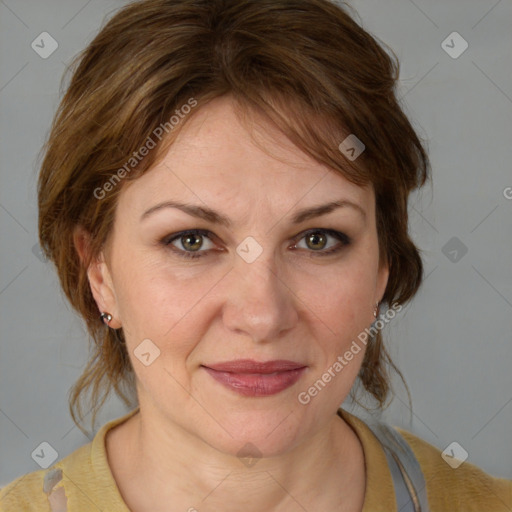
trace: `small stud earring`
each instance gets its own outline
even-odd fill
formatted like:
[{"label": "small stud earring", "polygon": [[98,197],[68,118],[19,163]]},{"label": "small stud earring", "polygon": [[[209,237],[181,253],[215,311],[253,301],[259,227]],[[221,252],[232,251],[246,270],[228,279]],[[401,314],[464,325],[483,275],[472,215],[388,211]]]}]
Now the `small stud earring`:
[{"label": "small stud earring", "polygon": [[113,318],[112,315],[106,312],[102,312],[100,316],[101,320],[108,326],[112,319]]},{"label": "small stud earring", "polygon": [[373,314],[376,319],[379,313],[379,302],[377,302],[373,313]]}]

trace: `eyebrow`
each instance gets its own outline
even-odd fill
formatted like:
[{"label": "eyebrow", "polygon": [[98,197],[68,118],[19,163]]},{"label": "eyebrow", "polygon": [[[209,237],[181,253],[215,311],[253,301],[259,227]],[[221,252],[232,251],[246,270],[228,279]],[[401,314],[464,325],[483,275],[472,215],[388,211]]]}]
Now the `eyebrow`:
[{"label": "eyebrow", "polygon": [[[222,225],[229,228],[232,224],[229,218],[207,207],[171,201],[165,201],[154,206],[143,213],[140,220],[142,221],[157,211],[167,208],[176,208],[192,216],[203,219],[209,222]],[[360,213],[364,220],[366,218],[366,213],[364,209],[356,203],[347,200],[331,201],[327,204],[310,207],[300,210],[292,217],[292,224],[299,224],[312,218],[327,214],[339,208],[349,207]]]}]

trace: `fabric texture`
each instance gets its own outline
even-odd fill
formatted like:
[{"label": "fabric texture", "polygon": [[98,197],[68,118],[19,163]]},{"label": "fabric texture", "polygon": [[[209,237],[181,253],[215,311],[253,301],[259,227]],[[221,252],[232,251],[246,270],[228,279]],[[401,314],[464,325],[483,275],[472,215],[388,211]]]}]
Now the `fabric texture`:
[{"label": "fabric texture", "polygon": [[430,508],[428,504],[426,485],[422,471],[418,461],[414,453],[409,445],[398,431],[386,423],[382,422],[368,425],[383,447],[385,452],[388,464],[393,480],[397,507],[400,512],[430,512]]},{"label": "fabric texture", "polygon": [[[95,512],[99,511],[118,512],[130,512],[123,500],[109,467],[105,445],[105,437],[108,431],[137,413],[137,408],[127,414],[107,423],[99,430],[91,442],[79,448],[49,468],[32,472],[18,478],[0,490],[0,512]],[[512,481],[493,477],[467,461],[454,470],[441,458],[441,451],[407,431],[397,428],[412,449],[420,464],[425,479],[431,512],[512,512]],[[363,512],[397,512],[392,478],[382,446],[366,424],[361,419],[341,409],[337,412],[352,428],[362,443],[366,468],[366,487]]]}]

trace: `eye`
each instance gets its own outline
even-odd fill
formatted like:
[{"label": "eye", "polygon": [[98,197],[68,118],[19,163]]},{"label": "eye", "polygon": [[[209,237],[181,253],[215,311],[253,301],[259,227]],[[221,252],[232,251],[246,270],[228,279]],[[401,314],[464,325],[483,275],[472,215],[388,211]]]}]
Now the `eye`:
[{"label": "eye", "polygon": [[[293,246],[293,248],[307,249],[319,256],[335,253],[342,249],[345,246],[350,244],[350,238],[343,233],[335,230],[325,229],[313,229],[301,234],[298,243]],[[304,241],[303,245],[300,244]]]},{"label": "eye", "polygon": [[174,234],[162,240],[163,244],[168,247],[182,257],[191,258],[198,258],[203,256],[214,247],[213,241],[209,238],[210,232],[206,230],[191,230]]},{"label": "eye", "polygon": [[[207,255],[216,247],[211,238],[213,234],[209,230],[194,229],[172,234],[161,240],[162,245],[168,248],[181,257],[196,259]],[[295,244],[291,246],[291,249],[306,249],[313,256],[324,256],[338,252],[345,246],[349,245],[351,241],[349,237],[343,233],[335,230],[317,228],[302,233],[295,238]]]}]

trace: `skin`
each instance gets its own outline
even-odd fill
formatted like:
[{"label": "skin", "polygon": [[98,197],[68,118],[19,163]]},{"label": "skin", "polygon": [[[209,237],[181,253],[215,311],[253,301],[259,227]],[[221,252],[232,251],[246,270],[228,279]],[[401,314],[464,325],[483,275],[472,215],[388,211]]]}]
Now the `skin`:
[{"label": "skin", "polygon": [[[306,391],[349,347],[358,334],[372,323],[375,304],[383,298],[389,270],[379,259],[373,188],[355,186],[336,172],[311,159],[280,134],[255,117],[249,127],[236,114],[234,101],[228,96],[213,101],[196,112],[163,159],[140,178],[123,187],[118,203],[113,231],[104,252],[87,272],[99,310],[112,313],[111,328],[123,327],[129,354],[136,374],[140,413],[107,434],[107,450],[110,466],[124,500],[133,511],[157,510],[288,511],[331,509],[362,511],[365,486],[364,456],[357,436],[335,412],[350,390],[363,361],[364,349],[305,406],[298,402],[298,393]],[[220,385],[200,366],[242,358],[262,361],[285,359],[301,362],[308,368],[294,386],[268,397],[244,397]],[[214,234],[202,239],[203,258],[185,260],[160,240],[187,229],[205,229]],[[232,220],[230,228],[197,218],[175,208],[163,208],[140,220],[145,211],[164,201],[177,201],[211,208]],[[291,222],[298,210],[341,200],[350,201],[361,208],[345,206],[296,225]],[[160,349],[160,356],[146,367],[133,354],[143,339],[149,339]],[[348,246],[328,234],[310,248],[305,231],[319,228],[341,231],[352,239]],[[251,235],[264,251],[250,264],[235,253],[238,245]],[[248,442],[257,448],[260,458],[249,468],[236,455]],[[77,229],[75,242],[82,257],[87,234]],[[339,252],[323,256],[318,254],[338,245]],[[171,247],[186,251],[178,236]]]}]

